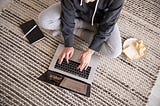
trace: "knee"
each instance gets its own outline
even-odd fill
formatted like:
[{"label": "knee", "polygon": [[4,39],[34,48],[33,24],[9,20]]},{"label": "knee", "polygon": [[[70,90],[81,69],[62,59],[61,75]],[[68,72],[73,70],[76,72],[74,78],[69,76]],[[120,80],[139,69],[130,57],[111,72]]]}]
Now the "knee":
[{"label": "knee", "polygon": [[61,24],[59,17],[58,18],[48,17],[48,15],[42,12],[42,13],[39,14],[38,18],[38,22],[39,26],[45,29],[51,30],[55,30],[60,29],[60,22]]},{"label": "knee", "polygon": [[106,45],[104,46],[103,44],[101,52],[102,54],[107,56],[108,57],[113,58],[117,58],[120,54],[121,56],[122,50],[122,46],[111,47],[107,45],[106,47]]},{"label": "knee", "polygon": [[39,26],[45,29],[46,29],[47,24],[46,26],[47,23],[46,22],[46,17],[44,13],[43,14],[43,10],[39,15],[38,18],[38,22]]},{"label": "knee", "polygon": [[51,26],[54,27],[55,25],[54,24],[60,23],[58,22],[60,18],[60,14],[61,10],[59,4],[57,5],[53,5],[47,9],[41,12],[38,17],[38,22],[39,26],[45,29],[50,29],[48,30],[52,29]]},{"label": "knee", "polygon": [[50,29],[50,24],[53,22],[50,22],[54,19],[49,19],[52,17],[48,17],[47,12],[46,14],[43,10],[39,15],[38,18],[38,22],[39,26],[45,29]]},{"label": "knee", "polygon": [[114,58],[116,58],[121,55],[122,51],[122,48],[115,48],[117,49],[113,50],[109,56],[109,57]]}]

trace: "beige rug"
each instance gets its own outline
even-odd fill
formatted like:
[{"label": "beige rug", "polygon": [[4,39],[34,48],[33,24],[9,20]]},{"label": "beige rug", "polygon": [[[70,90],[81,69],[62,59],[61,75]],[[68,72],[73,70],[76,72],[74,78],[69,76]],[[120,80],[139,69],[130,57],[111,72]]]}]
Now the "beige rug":
[{"label": "beige rug", "polygon": [[[47,70],[56,48],[59,43],[63,43],[61,36],[56,37],[52,37],[52,33],[50,31],[42,30],[45,35],[45,39],[39,42],[34,45],[30,45],[23,35],[19,27],[20,24],[25,22],[31,19],[35,19],[37,22],[37,17],[40,12],[57,1],[51,0],[14,0],[10,7],[1,13],[0,18],[0,105],[5,106],[16,105],[14,106],[22,105],[26,106],[30,105],[39,106],[47,106],[49,105],[54,106],[58,105],[61,106],[65,106],[69,105],[74,106],[138,106],[144,106],[147,104],[149,95],[152,88],[154,84],[158,74],[158,65],[160,58],[160,4],[159,0],[128,0],[126,1],[120,18],[118,22],[123,41],[127,38],[134,37],[142,39],[147,46],[148,53],[145,59],[140,60],[136,61],[128,61],[122,56],[116,59],[107,58],[107,57],[101,55],[101,60],[98,67],[96,76],[94,80],[93,85],[91,89],[91,97],[89,98],[80,95],[57,87],[52,85],[46,84],[36,79]],[[88,45],[79,39],[75,38],[75,48],[85,49]]]}]

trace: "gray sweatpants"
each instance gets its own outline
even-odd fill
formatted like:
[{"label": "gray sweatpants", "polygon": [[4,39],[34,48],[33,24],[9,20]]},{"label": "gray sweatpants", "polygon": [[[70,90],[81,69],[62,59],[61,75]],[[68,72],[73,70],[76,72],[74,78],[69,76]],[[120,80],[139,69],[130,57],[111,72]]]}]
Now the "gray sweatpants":
[{"label": "gray sweatpants", "polygon": [[[61,28],[61,22],[60,18],[61,8],[60,3],[57,3],[50,6],[50,7],[40,13],[38,18],[39,20],[39,26],[45,29],[52,30],[60,30]],[[109,39],[108,38],[102,46],[101,51],[101,52],[109,57],[115,58],[119,56],[121,54],[122,50],[122,46],[120,34],[117,23],[115,25],[114,30],[112,32]],[[73,33],[78,36],[86,42],[90,44],[97,30],[96,30],[98,26],[97,24],[93,25],[93,26],[89,23],[82,21],[84,20],[75,19],[75,26],[74,31]]]}]

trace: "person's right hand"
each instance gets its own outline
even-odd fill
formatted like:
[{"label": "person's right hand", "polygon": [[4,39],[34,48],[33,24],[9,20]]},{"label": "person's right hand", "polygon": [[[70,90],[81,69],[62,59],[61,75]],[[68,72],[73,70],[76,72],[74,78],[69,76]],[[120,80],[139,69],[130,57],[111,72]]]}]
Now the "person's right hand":
[{"label": "person's right hand", "polygon": [[64,49],[60,55],[59,55],[58,59],[59,59],[58,63],[61,64],[64,58],[66,59],[67,63],[69,63],[69,59],[72,58],[72,57],[74,53],[74,48],[72,47],[68,47],[64,48]]}]

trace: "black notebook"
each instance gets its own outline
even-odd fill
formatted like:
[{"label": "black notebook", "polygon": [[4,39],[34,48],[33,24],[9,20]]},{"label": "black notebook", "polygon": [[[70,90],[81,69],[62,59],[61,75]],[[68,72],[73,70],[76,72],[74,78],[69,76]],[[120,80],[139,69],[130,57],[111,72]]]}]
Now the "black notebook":
[{"label": "black notebook", "polygon": [[22,30],[24,34],[24,38],[25,36],[28,40],[30,44],[31,44],[38,41],[39,40],[41,40],[44,36],[42,32],[39,27],[34,20],[29,20],[31,21],[27,21],[27,22],[20,25],[20,27]]}]

